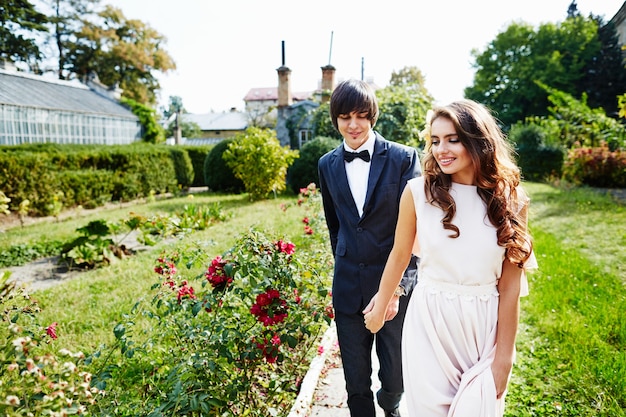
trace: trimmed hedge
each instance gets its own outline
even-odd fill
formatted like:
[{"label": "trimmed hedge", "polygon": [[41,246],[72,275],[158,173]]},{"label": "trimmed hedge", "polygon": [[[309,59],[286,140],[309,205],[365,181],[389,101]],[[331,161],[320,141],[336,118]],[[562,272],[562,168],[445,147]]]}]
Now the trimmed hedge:
[{"label": "trimmed hedge", "polygon": [[188,187],[192,182],[194,174],[190,158],[184,149],[163,145],[138,144],[129,145],[74,145],[42,144],[5,147],[0,148],[0,189],[11,199],[10,209],[15,211],[23,200],[30,200],[31,215],[42,216],[53,214],[59,208],[69,208],[79,205],[94,207],[110,201],[127,201],[148,196],[153,192],[158,194],[177,191],[180,187]]}]

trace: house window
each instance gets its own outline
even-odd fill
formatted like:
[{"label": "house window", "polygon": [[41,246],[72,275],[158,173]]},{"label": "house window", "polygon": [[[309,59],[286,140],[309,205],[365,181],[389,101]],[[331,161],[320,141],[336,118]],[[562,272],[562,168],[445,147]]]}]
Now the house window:
[{"label": "house window", "polygon": [[307,142],[311,140],[312,132],[312,130],[307,129],[303,129],[298,132],[298,144],[300,149]]}]

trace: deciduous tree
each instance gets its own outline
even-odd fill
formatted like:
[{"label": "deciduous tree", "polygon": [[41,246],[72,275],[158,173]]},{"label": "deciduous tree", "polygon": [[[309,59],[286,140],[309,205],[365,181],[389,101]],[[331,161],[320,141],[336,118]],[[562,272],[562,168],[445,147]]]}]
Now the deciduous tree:
[{"label": "deciduous tree", "polygon": [[45,15],[36,10],[33,4],[27,0],[5,0],[0,3],[0,59],[15,62],[27,62],[33,69],[37,67],[37,63],[41,60],[42,55],[35,37],[37,33],[47,31],[46,25],[47,19]]},{"label": "deciduous tree", "polygon": [[123,96],[148,105],[156,104],[156,92],[161,88],[154,72],[166,73],[176,68],[174,61],[164,48],[167,39],[141,20],[127,19],[120,10],[111,6],[107,6],[99,14],[99,22],[84,21],[81,30],[76,33],[76,40],[69,48],[68,62],[71,71],[81,78],[85,78],[96,72],[100,81],[108,86],[119,85],[123,91]]},{"label": "deciduous tree", "polygon": [[541,24],[536,31],[531,25],[521,22],[512,23],[492,41],[483,52],[473,51],[475,74],[473,85],[465,89],[465,96],[484,103],[495,111],[505,128],[519,120],[531,115],[542,116],[547,114],[549,105],[546,91],[535,82],[540,82],[567,93],[580,96],[586,69],[591,62],[599,57],[602,45],[598,37],[598,22],[592,18],[584,18],[574,13],[563,22],[558,24],[550,23]]}]

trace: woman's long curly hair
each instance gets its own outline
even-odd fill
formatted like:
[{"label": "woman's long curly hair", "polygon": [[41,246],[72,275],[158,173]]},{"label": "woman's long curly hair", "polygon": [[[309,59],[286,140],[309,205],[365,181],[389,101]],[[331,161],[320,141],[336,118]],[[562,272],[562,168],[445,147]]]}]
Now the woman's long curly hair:
[{"label": "woman's long curly hair", "polygon": [[423,172],[426,196],[430,203],[440,207],[445,213],[442,221],[444,229],[454,232],[450,237],[455,238],[460,235],[460,230],[453,222],[456,211],[456,205],[449,191],[451,186],[452,180],[450,175],[443,173],[432,153],[432,141],[430,135],[431,124],[436,118],[443,117],[449,119],[453,124],[459,139],[471,157],[475,174],[475,183],[479,196],[486,203],[488,220],[496,227],[498,244],[506,249],[505,255],[507,259],[521,268],[530,255],[532,247],[531,239],[521,215],[522,209],[529,200],[520,187],[520,171],[512,156],[512,149],[498,125],[496,120],[485,106],[470,100],[459,100],[446,106],[438,107],[429,112],[425,131],[426,151],[423,160]]}]

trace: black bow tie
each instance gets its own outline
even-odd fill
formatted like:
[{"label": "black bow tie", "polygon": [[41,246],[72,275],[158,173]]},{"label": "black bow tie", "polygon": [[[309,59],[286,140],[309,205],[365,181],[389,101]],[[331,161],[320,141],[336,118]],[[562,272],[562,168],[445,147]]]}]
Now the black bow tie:
[{"label": "black bow tie", "polygon": [[351,162],[356,158],[361,158],[363,161],[368,162],[370,161],[370,155],[368,150],[364,150],[360,152],[351,152],[344,149],[344,160],[347,162]]}]

